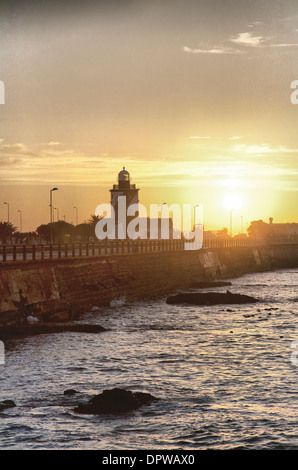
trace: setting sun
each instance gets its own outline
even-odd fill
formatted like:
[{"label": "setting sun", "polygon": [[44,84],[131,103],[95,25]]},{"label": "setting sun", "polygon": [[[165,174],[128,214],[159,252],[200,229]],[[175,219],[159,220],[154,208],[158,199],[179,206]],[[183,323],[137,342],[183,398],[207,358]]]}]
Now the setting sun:
[{"label": "setting sun", "polygon": [[242,206],[242,200],[238,194],[231,194],[227,195],[224,201],[224,202],[226,209],[231,210],[239,210]]}]

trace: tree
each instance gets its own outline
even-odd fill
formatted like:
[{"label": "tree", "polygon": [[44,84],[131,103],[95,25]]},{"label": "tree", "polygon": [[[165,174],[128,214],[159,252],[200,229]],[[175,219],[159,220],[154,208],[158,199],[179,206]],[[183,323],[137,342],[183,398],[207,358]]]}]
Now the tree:
[{"label": "tree", "polygon": [[[52,223],[52,229],[53,239],[54,243],[67,243],[72,241],[75,230],[75,227],[71,224],[61,220],[60,221]],[[39,226],[36,230],[40,238],[42,238],[48,243],[50,243],[51,235],[51,223],[43,224]]]},{"label": "tree", "polygon": [[93,225],[89,223],[81,223],[75,227],[75,234],[76,238],[79,238],[79,240],[84,242],[88,242],[90,237],[94,237],[95,234],[94,231]]},{"label": "tree", "polygon": [[37,233],[33,231],[29,232],[25,232],[19,233],[21,232],[16,232],[14,235],[15,238],[17,243],[32,244],[38,241],[37,239],[38,237]]},{"label": "tree", "polygon": [[271,231],[270,224],[265,223],[262,219],[257,221],[252,221],[250,225],[247,230],[248,233],[250,237],[266,238],[269,237]]},{"label": "tree", "polygon": [[75,231],[75,229],[74,225],[62,220],[60,220],[54,223],[52,229],[53,233],[53,237],[54,243],[60,243],[58,244],[67,243],[72,242]]},{"label": "tree", "polygon": [[15,226],[10,222],[0,222],[0,239],[2,240],[2,244],[6,244],[7,243],[7,239],[11,237],[16,231],[17,230]]},{"label": "tree", "polygon": [[89,230],[87,230],[88,233],[88,237],[91,237],[93,240],[94,242],[95,236],[95,232],[96,224],[104,217],[93,214],[91,214],[89,220],[88,219]]},{"label": "tree", "polygon": [[95,226],[99,220],[100,220],[104,217],[92,214],[91,216],[90,214],[90,220],[89,218],[88,223]]},{"label": "tree", "polygon": [[51,224],[43,224],[38,227],[37,227],[36,231],[39,237],[43,239],[48,243],[50,243],[51,234],[50,225]]}]

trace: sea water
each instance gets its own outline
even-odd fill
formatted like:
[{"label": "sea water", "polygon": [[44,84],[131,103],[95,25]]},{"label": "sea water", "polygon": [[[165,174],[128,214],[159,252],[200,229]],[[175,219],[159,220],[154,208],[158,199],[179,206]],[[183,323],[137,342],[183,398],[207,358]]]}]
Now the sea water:
[{"label": "sea water", "polygon": [[[116,300],[107,308],[93,308],[81,321],[100,324],[108,330],[100,334],[70,332],[42,335],[5,341],[5,364],[0,366],[0,400],[12,399],[18,406],[0,411],[0,449],[109,449],[113,450],[172,449],[298,449],[298,366],[293,359],[294,343],[298,338],[298,269],[246,275],[232,280],[230,291],[254,296],[261,300],[255,304],[205,306],[167,305],[164,299],[128,303]],[[74,412],[74,407],[106,389],[122,387],[128,390],[150,392],[160,400],[132,412],[121,415],[81,415]],[[74,396],[64,396],[63,391],[72,387],[81,393]],[[226,288],[204,289],[223,293]]]}]

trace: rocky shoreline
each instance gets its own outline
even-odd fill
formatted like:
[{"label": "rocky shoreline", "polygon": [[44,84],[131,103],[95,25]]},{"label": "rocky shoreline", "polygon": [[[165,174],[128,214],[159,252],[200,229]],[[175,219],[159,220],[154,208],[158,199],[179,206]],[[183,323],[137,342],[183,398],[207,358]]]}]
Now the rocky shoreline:
[{"label": "rocky shoreline", "polygon": [[[64,391],[63,396],[67,399],[61,400],[54,406],[67,406],[76,414],[83,414],[105,415],[109,414],[115,416],[134,411],[144,406],[149,405],[160,400],[160,399],[147,392],[142,392],[138,391],[134,392],[120,388],[112,388],[114,389],[103,390],[102,393],[95,395],[86,402],[77,402],[76,397],[82,393],[74,389],[68,389]],[[0,401],[0,412],[5,412],[12,408],[16,408],[18,406],[12,399],[7,399]],[[52,406],[50,403],[48,406]]]},{"label": "rocky shoreline", "polygon": [[241,294],[232,293],[228,291],[226,293],[212,292],[207,292],[199,293],[195,292],[187,293],[181,293],[171,296],[166,299],[166,304],[182,304],[201,305],[205,306],[209,305],[226,304],[238,304],[255,303],[259,302],[259,299],[249,296]]},{"label": "rocky shoreline", "polygon": [[106,329],[100,325],[96,324],[74,323],[48,323],[38,322],[34,324],[26,324],[18,326],[1,327],[0,332],[0,338],[1,340],[44,334],[48,334],[68,332],[96,333],[100,333],[106,331]]}]

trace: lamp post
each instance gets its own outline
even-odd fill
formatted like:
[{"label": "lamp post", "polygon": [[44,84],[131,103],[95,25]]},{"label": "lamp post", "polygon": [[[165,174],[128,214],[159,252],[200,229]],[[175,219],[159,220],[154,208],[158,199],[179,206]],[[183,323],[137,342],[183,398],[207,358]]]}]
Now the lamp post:
[{"label": "lamp post", "polygon": [[161,219],[163,219],[163,206],[166,206],[168,204],[165,202],[161,204]]},{"label": "lamp post", "polygon": [[3,203],[7,205],[8,213],[8,224],[10,222],[9,218],[10,220],[9,215],[9,203],[7,202],[5,202]]},{"label": "lamp post", "polygon": [[194,207],[194,229],[196,233],[196,227],[201,226],[202,228],[202,230],[204,230],[203,221],[203,205],[201,204],[196,204]]},{"label": "lamp post", "polygon": [[160,238],[162,238],[163,233],[166,238],[166,234],[167,235],[169,239],[169,221],[168,224],[166,218],[163,217],[163,206],[165,206],[168,204],[165,202],[161,204],[161,217],[160,234]]},{"label": "lamp post", "polygon": [[53,199],[52,192],[57,190],[59,189],[55,187],[50,190],[50,240],[51,246],[53,243],[53,226],[52,228],[53,222]]},{"label": "lamp post", "polygon": [[76,225],[78,225],[78,208],[75,206],[72,208],[76,209]]},{"label": "lamp post", "polygon": [[[196,204],[194,207],[194,227],[203,223],[202,220],[202,205],[200,204]],[[200,208],[199,210],[196,208]],[[198,220],[197,222],[196,224],[196,220]]]},{"label": "lamp post", "polygon": [[20,215],[20,233],[22,233],[22,212],[23,211],[19,210],[18,211]]}]

